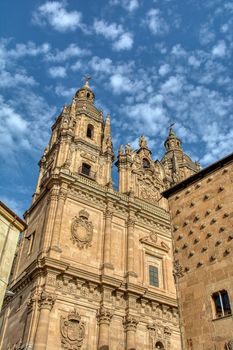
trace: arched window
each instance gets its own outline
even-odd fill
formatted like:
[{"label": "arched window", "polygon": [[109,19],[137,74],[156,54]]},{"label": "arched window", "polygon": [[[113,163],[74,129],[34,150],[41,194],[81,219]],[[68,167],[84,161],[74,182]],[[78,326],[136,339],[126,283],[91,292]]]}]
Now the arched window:
[{"label": "arched window", "polygon": [[91,166],[90,165],[86,163],[82,163],[82,166],[81,173],[85,175],[90,176],[91,168]]},{"label": "arched window", "polygon": [[164,350],[164,346],[159,340],[157,343],[156,341],[155,348],[156,349]]},{"label": "arched window", "polygon": [[86,136],[89,138],[93,139],[94,133],[94,129],[93,125],[89,124],[88,123],[87,129]]},{"label": "arched window", "polygon": [[150,168],[150,161],[149,163],[148,159],[144,158],[143,161],[143,168]]}]

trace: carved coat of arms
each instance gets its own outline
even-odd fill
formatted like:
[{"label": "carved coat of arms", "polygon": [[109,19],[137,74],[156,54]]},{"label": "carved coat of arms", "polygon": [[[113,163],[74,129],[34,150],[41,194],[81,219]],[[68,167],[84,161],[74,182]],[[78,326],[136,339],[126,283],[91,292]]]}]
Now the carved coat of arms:
[{"label": "carved coat of arms", "polygon": [[90,246],[93,236],[93,225],[91,221],[89,221],[89,215],[86,210],[81,210],[79,213],[79,217],[75,217],[72,223],[71,228],[71,234],[73,243],[78,245],[79,248],[82,248]]},{"label": "carved coat of arms", "polygon": [[81,317],[76,309],[75,311],[70,312],[67,317],[61,316],[60,326],[61,336],[61,343],[63,348],[69,350],[80,350],[84,340],[85,336],[85,324],[82,320],[81,322]]}]

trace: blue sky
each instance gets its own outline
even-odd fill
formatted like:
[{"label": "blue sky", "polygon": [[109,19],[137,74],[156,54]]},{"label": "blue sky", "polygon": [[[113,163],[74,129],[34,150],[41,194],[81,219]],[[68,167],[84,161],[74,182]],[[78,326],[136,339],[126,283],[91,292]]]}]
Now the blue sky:
[{"label": "blue sky", "polygon": [[228,0],[162,0],[105,0],[30,1],[2,0],[0,4],[0,158],[1,165],[0,178],[0,198],[20,215],[29,206],[35,187],[38,171],[37,163],[49,138],[51,125],[64,104],[70,102],[74,93],[83,83],[83,76],[89,73],[92,77],[91,85],[96,97],[96,105],[111,116],[113,141],[116,155],[120,144],[131,143],[132,147],[137,147],[137,138],[142,133],[148,138],[154,159],[162,157],[164,151],[163,143],[168,131],[169,124],[174,123],[176,132],[182,140],[185,151],[205,166],[232,152],[233,134],[232,126],[233,116],[233,2]]}]

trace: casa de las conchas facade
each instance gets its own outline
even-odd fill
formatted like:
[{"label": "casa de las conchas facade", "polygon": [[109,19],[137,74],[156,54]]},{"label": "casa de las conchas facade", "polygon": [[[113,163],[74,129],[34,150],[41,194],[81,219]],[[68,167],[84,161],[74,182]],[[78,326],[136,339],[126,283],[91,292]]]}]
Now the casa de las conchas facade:
[{"label": "casa de las conchas facade", "polygon": [[[115,160],[111,137],[110,116],[104,117],[101,111],[96,108],[94,102],[95,96],[87,81],[84,86],[77,91],[70,105],[65,106],[53,125],[51,138],[39,163],[40,170],[32,204],[25,214],[25,219],[28,226],[19,244],[11,275],[10,287],[15,296],[5,298],[1,315],[0,332],[0,349],[5,350],[22,349],[45,350],[65,349],[70,350],[131,350],[136,349],[153,350],[157,349],[172,350],[182,350],[182,341],[177,299],[176,280],[181,273],[179,265],[173,263],[173,253],[172,234],[168,202],[160,193],[198,172],[201,168],[183,152],[181,141],[171,128],[165,143],[165,151],[163,159],[154,161],[144,136],[140,136],[138,150],[133,150],[129,145],[121,146]],[[112,172],[113,162],[117,166],[119,175],[119,191],[113,189]]]}]

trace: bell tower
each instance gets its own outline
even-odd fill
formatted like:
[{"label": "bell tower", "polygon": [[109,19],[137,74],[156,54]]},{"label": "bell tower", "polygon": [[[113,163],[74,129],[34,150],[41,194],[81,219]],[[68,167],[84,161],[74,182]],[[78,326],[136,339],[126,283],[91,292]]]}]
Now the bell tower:
[{"label": "bell tower", "polygon": [[190,157],[186,154],[184,152],[182,148],[182,142],[176,135],[172,127],[170,127],[168,136],[164,143],[165,148],[166,152],[164,156],[161,161],[164,167],[168,180],[171,185],[175,184],[181,181],[195,173],[199,171],[200,167],[198,163],[192,161]]},{"label": "bell tower", "polygon": [[43,155],[39,163],[40,171],[34,199],[35,200],[43,187],[46,180],[52,172],[58,173],[61,168],[71,175],[81,175],[90,179],[101,185],[112,186],[112,163],[114,155],[111,136],[110,119],[108,114],[105,122],[102,111],[98,110],[94,104],[95,96],[89,85],[89,78],[87,78],[84,85],[76,93],[70,105],[65,105],[62,111],[52,127],[52,133],[50,141],[46,147]]}]

